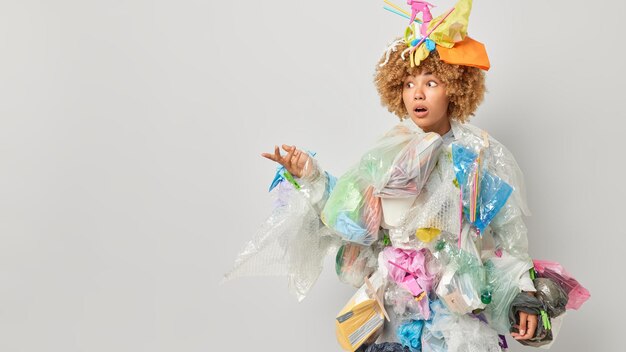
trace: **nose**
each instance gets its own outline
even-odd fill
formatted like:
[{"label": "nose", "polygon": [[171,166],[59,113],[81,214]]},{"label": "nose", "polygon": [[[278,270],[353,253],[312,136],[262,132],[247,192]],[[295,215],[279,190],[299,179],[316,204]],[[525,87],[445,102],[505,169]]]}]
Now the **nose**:
[{"label": "nose", "polygon": [[414,100],[424,100],[425,98],[424,94],[421,88],[416,88],[414,92]]}]

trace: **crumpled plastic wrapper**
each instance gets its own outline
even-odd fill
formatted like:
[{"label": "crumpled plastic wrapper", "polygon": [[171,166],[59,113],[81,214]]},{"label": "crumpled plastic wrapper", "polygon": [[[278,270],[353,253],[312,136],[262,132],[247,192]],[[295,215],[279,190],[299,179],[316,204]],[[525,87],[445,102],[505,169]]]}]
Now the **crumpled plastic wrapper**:
[{"label": "crumpled plastic wrapper", "polygon": [[[459,315],[451,313],[437,300],[431,307],[434,313],[431,325],[427,325],[424,334],[429,333],[429,339],[433,336],[443,336],[447,347],[447,352],[501,352],[498,334],[485,323],[470,315]],[[434,342],[425,342],[424,335],[422,341],[425,352],[427,348],[438,352],[442,350]]]},{"label": "crumpled plastic wrapper", "polygon": [[304,299],[309,290],[317,280],[322,270],[324,258],[329,254],[334,252],[339,248],[340,242],[319,220],[319,216],[303,193],[295,190],[292,185],[287,182],[281,182],[275,192],[277,196],[275,209],[258,231],[257,235],[249,242],[239,254],[231,271],[225,275],[225,280],[246,276],[287,276],[290,291],[300,300]]},{"label": "crumpled plastic wrapper", "polygon": [[568,296],[560,286],[550,279],[546,278],[536,278],[533,282],[537,291],[535,295],[542,303],[544,309],[551,318],[557,317],[564,313],[565,313],[568,302]]},{"label": "crumpled plastic wrapper", "polygon": [[364,349],[364,352],[410,352],[410,348],[406,347],[399,343],[389,342],[386,342],[378,344],[373,344]]},{"label": "crumpled plastic wrapper", "polygon": [[378,265],[378,254],[381,250],[376,246],[364,246],[352,243],[346,243],[341,246],[337,252],[335,263],[336,272],[340,280],[357,288],[361,287],[364,283],[364,279],[373,273],[376,269]]},{"label": "crumpled plastic wrapper", "polygon": [[414,250],[407,250],[391,247],[387,247],[382,251],[383,265],[387,266],[388,277],[399,286],[411,293],[413,297],[418,297],[418,306],[423,316],[427,321],[430,317],[429,299],[428,295],[432,289],[435,278],[436,272],[430,272],[427,262],[432,260],[432,256],[428,250],[424,249],[418,251]]},{"label": "crumpled plastic wrapper", "polygon": [[470,233],[470,228],[467,224],[461,234],[461,248],[458,248],[457,243],[452,244],[444,240],[440,240],[437,245],[437,250],[434,254],[443,266],[442,273],[435,290],[436,294],[445,304],[448,310],[457,314],[465,314],[486,307],[482,300],[482,296],[487,287],[486,283],[485,270],[476,247]]}]

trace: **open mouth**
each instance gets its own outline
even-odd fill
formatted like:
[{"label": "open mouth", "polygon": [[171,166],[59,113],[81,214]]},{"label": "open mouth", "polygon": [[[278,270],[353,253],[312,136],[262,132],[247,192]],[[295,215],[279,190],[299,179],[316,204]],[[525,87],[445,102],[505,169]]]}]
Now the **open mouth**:
[{"label": "open mouth", "polygon": [[418,107],[414,109],[415,112],[420,113],[428,111],[426,108],[422,107]]}]

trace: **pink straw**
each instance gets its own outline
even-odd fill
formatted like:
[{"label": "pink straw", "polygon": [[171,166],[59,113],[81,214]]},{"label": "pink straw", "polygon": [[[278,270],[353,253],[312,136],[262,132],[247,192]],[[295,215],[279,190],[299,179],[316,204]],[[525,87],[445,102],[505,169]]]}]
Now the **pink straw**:
[{"label": "pink straw", "polygon": [[454,7],[449,10],[449,11],[442,19],[442,20],[435,25],[419,42],[412,48],[411,47],[410,53],[413,53],[416,49],[418,47],[422,44],[437,27],[442,24],[445,19],[456,9]]}]

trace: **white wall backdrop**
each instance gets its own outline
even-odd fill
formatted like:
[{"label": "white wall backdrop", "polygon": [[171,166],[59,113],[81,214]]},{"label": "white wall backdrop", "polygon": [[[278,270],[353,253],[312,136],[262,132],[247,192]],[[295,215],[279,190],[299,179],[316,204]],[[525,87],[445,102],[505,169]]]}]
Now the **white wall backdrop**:
[{"label": "white wall backdrop", "polygon": [[[336,280],[331,258],[316,286],[301,304],[288,294],[285,278],[251,278],[219,284],[238,253],[272,209],[267,189],[276,167],[258,155],[283,142],[316,150],[321,164],[338,176],[381,134],[397,121],[380,104],[372,82],[375,63],[388,42],[404,30],[405,21],[383,10],[381,1],[236,1],[94,0],[22,1],[1,0],[0,13],[0,351],[338,351],[332,319],[354,291]],[[593,293],[581,310],[569,315],[552,351],[621,351],[624,308],[625,229],[624,106],[622,19],[626,6],[618,1],[477,1],[470,19],[469,34],[486,44],[493,68],[488,73],[488,94],[473,123],[487,130],[511,149],[525,173],[532,216],[528,220],[532,256],[561,262]],[[531,351],[509,339],[513,351]],[[440,12],[454,2],[438,1]]]}]

